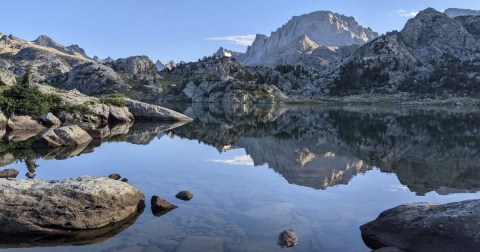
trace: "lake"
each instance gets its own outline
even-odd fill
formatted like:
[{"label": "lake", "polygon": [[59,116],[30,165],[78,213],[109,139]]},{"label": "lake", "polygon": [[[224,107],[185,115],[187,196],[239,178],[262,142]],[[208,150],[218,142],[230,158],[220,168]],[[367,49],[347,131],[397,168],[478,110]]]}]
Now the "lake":
[{"label": "lake", "polygon": [[[442,203],[478,198],[480,187],[480,112],[473,108],[440,107],[436,108],[391,106],[286,106],[264,107],[206,105],[196,104],[179,110],[196,120],[184,125],[160,125],[140,123],[121,127],[118,134],[76,149],[32,150],[25,144],[4,138],[0,147],[0,163],[6,168],[17,168],[20,172],[19,178],[25,178],[27,162],[36,179],[48,180],[87,175],[106,176],[112,173],[119,173],[144,193],[148,204],[140,217],[116,231],[89,241],[65,241],[61,239],[33,242],[4,243],[0,246],[15,251],[284,251],[277,244],[279,233],[288,228],[295,229],[300,243],[287,251],[370,251],[362,242],[359,226],[376,218],[382,211],[404,203],[429,201]],[[178,205],[178,209],[156,218],[150,210],[149,201],[154,194]],[[174,195],[181,190],[191,190],[195,197],[190,201],[179,201]]]}]

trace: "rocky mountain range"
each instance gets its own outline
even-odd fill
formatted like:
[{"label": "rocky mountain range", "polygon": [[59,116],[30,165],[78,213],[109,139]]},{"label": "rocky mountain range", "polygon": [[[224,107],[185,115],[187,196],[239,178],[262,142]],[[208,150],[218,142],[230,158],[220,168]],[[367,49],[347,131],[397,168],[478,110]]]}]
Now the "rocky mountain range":
[{"label": "rocky mountain range", "polygon": [[370,93],[388,93],[393,94],[401,92],[412,93],[424,93],[442,95],[474,95],[480,91],[480,28],[478,24],[480,20],[480,16],[460,16],[452,18],[434,9],[430,8],[420,12],[415,18],[410,19],[400,32],[390,32],[376,39],[360,48],[339,67],[334,75],[329,77],[334,79],[330,94],[339,95]]},{"label": "rocky mountain range", "polygon": [[269,103],[336,96],[391,94],[400,97],[424,97],[439,98],[477,95],[480,91],[480,18],[474,10],[447,9],[444,14],[429,7],[408,21],[402,31],[393,31],[381,36],[371,30],[360,25],[353,18],[327,11],[315,12],[293,18],[269,36],[259,34],[244,54],[221,48],[211,57],[205,57],[197,62],[182,62],[154,63],[146,56],[135,56],[119,59],[89,57],[79,45],[64,46],[44,35],[31,42],[13,36],[0,34],[0,84],[13,85],[21,79],[28,67],[33,70],[34,81],[65,89],[76,89],[89,95],[120,93],[133,98],[149,102],[183,101],[225,103]]}]

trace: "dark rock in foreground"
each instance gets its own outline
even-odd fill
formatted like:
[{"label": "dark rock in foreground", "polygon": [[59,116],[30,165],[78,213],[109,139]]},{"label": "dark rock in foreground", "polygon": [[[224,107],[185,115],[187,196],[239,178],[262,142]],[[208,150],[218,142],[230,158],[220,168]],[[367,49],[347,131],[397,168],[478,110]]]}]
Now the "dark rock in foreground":
[{"label": "dark rock in foreground", "polygon": [[151,201],[151,209],[153,214],[158,217],[159,216],[163,215],[176,208],[177,208],[177,206],[171,203],[160,197],[156,196],[152,196]]},{"label": "dark rock in foreground", "polygon": [[78,232],[93,230],[109,226],[129,218],[143,208],[145,197],[141,192],[129,184],[105,178],[87,177],[79,177],[56,181],[22,180],[15,179],[0,180],[0,227],[0,233],[5,234],[38,235],[52,235],[75,236]]},{"label": "dark rock in foreground", "polygon": [[447,204],[419,203],[401,205],[385,211],[375,220],[360,227],[362,233],[362,237],[367,246],[373,249],[378,249],[384,247],[395,247],[407,251],[477,251],[480,246],[480,200],[471,200]]},{"label": "dark rock in foreground", "polygon": [[182,191],[176,194],[176,198],[186,201],[188,201],[192,199],[193,197],[193,193],[190,191]]},{"label": "dark rock in foreground", "polygon": [[18,170],[14,169],[5,169],[1,171],[0,172],[0,178],[16,178],[18,176],[19,172]]},{"label": "dark rock in foreground", "polygon": [[298,244],[298,238],[295,232],[291,229],[288,229],[279,234],[279,239],[278,244],[283,247],[292,247]]}]

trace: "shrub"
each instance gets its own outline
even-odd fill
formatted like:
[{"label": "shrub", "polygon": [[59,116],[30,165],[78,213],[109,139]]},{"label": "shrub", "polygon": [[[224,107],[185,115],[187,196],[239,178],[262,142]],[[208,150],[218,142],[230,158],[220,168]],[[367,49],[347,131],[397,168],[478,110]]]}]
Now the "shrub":
[{"label": "shrub", "polygon": [[57,108],[58,111],[64,111],[72,114],[76,114],[89,115],[93,114],[93,113],[89,107],[85,104],[66,104]]},{"label": "shrub", "polygon": [[100,103],[110,105],[121,107],[126,107],[126,104],[123,98],[124,98],[124,96],[116,94],[112,95],[108,95],[100,97]]},{"label": "shrub", "polygon": [[51,94],[45,94],[40,91],[37,86],[27,87],[19,85],[16,85],[11,88],[2,92],[0,95],[0,107],[3,112],[8,116],[15,114],[35,116],[39,116],[55,109],[59,107],[61,102],[61,98],[59,96]]}]

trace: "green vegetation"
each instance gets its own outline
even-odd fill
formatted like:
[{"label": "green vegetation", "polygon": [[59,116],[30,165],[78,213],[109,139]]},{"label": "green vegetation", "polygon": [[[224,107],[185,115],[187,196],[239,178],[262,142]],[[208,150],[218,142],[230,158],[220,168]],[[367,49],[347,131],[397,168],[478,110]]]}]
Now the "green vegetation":
[{"label": "green vegetation", "polygon": [[[61,98],[56,95],[50,94],[45,94],[40,91],[37,86],[26,86],[16,85],[11,88],[2,92],[0,95],[0,107],[3,112],[8,116],[15,114],[23,115],[38,116],[54,110],[60,108]],[[28,75],[28,71],[26,75]]]},{"label": "green vegetation", "polygon": [[89,115],[93,114],[93,113],[87,104],[66,104],[61,106],[60,106],[55,110],[57,111],[62,110],[68,113],[75,114]]},{"label": "green vegetation", "polygon": [[111,95],[106,95],[99,98],[100,99],[100,103],[108,105],[111,105],[121,107],[126,107],[126,104],[124,100],[124,96],[119,94],[113,94]]}]

